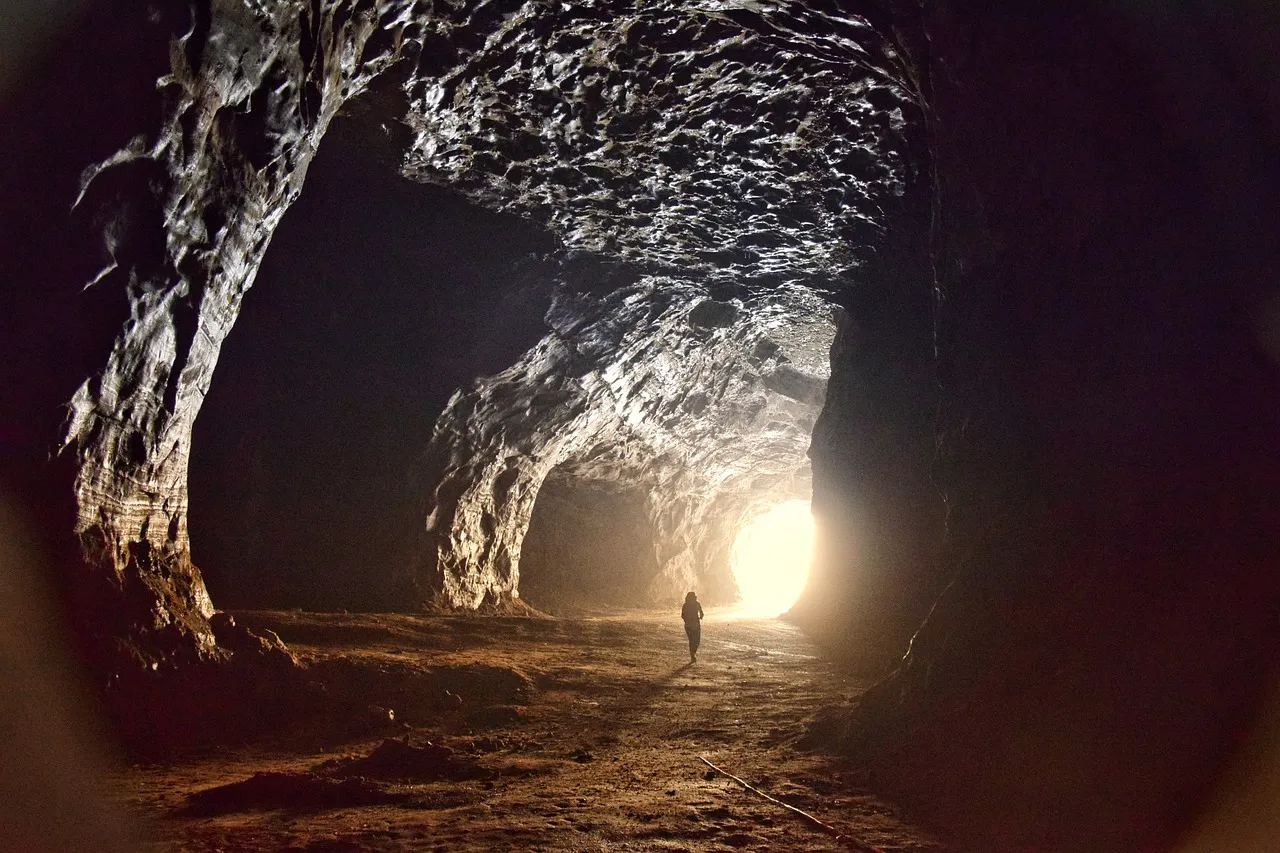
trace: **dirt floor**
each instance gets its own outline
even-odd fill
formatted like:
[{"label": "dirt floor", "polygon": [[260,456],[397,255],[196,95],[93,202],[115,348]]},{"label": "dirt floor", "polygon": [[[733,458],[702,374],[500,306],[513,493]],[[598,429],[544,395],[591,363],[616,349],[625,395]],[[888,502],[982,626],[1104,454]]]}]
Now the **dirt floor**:
[{"label": "dirt floor", "polygon": [[[688,666],[682,625],[672,613],[629,613],[579,619],[476,618],[293,612],[236,613],[242,625],[276,632],[308,667],[306,689],[316,695],[315,711],[250,745],[129,767],[112,780],[113,800],[134,812],[150,831],[152,850],[460,851],[549,850],[878,850],[944,853],[945,846],[860,786],[860,776],[831,758],[801,753],[793,745],[818,707],[853,697],[863,686],[826,663],[797,629],[777,620],[736,620],[726,613],[708,612],[698,663]],[[710,769],[700,757],[824,821],[848,839],[841,840]]]}]

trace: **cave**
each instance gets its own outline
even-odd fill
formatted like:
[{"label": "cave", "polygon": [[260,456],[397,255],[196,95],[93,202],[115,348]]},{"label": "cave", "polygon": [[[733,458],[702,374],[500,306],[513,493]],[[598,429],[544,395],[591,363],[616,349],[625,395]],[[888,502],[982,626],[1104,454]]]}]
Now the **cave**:
[{"label": "cave", "polygon": [[[576,849],[593,846],[951,851],[1271,850],[1275,845],[1280,595],[1280,318],[1279,17],[1265,4],[1087,4],[1014,10],[963,0],[478,3],[342,0],[113,5],[85,0],[53,16],[17,3],[0,55],[0,149],[6,229],[0,448],[5,562],[0,613],[12,700],[3,711],[0,848],[63,850],[159,843],[178,849]],[[691,589],[706,609],[697,664],[675,617]],[[749,532],[788,507],[811,537]],[[809,575],[783,600],[772,584],[795,554]],[[761,557],[765,604],[753,607],[747,557]]]}]

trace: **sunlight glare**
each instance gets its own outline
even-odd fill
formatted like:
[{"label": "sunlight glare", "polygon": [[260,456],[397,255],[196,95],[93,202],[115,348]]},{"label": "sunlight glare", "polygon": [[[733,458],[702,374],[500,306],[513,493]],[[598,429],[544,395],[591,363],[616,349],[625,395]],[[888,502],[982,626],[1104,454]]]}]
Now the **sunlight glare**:
[{"label": "sunlight glare", "polygon": [[809,502],[804,500],[793,500],[778,505],[751,520],[736,537],[730,556],[730,565],[741,596],[740,608],[744,616],[776,617],[789,610],[799,597],[807,582],[812,561],[815,533]]}]

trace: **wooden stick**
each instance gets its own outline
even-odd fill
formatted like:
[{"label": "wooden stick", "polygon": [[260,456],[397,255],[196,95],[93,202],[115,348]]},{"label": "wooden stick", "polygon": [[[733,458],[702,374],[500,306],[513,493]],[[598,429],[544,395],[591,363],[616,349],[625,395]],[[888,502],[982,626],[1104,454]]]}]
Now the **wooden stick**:
[{"label": "wooden stick", "polygon": [[699,756],[699,760],[718,773],[727,777],[753,793],[799,816],[829,834],[838,842],[843,844],[860,853],[884,853],[880,849],[871,846],[844,834],[810,814],[802,810],[769,795],[736,776],[715,765],[704,757]]}]

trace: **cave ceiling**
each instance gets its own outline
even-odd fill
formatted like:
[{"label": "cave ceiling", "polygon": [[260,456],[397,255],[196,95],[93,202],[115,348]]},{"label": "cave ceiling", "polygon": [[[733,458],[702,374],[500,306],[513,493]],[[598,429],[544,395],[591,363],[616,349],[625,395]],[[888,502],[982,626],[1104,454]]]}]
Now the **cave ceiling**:
[{"label": "cave ceiling", "polygon": [[442,25],[442,37],[456,46],[464,35],[479,48],[457,54],[437,75],[420,77],[408,83],[410,144],[403,166],[406,177],[453,186],[484,204],[544,221],[571,248],[703,280],[750,283],[800,279],[812,286],[849,272],[870,249],[885,224],[885,207],[905,191],[904,92],[876,67],[890,58],[869,53],[883,42],[860,17],[818,12],[799,2],[528,3],[503,16],[482,39],[474,28],[479,11],[457,29]]}]

